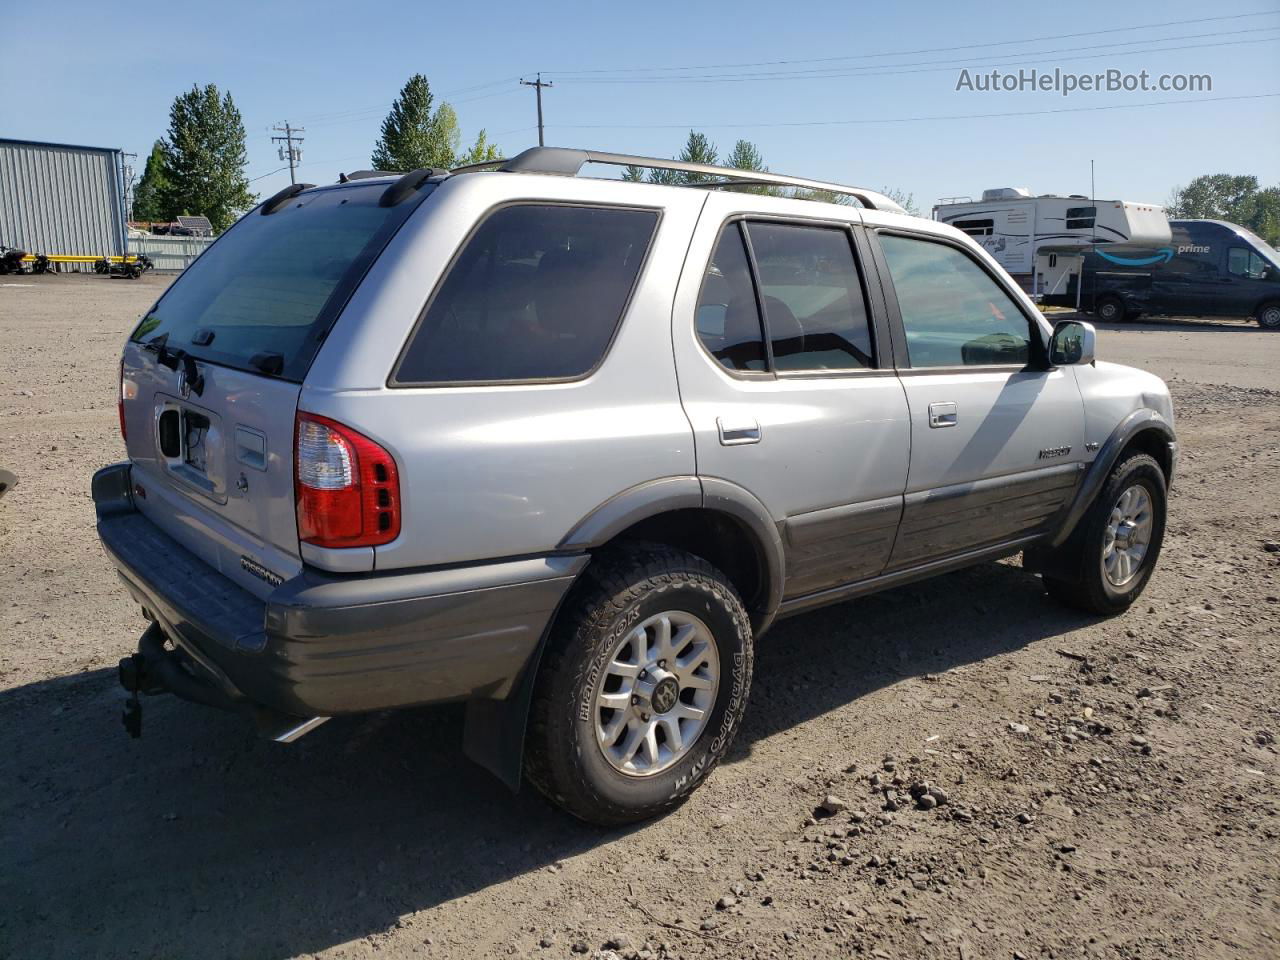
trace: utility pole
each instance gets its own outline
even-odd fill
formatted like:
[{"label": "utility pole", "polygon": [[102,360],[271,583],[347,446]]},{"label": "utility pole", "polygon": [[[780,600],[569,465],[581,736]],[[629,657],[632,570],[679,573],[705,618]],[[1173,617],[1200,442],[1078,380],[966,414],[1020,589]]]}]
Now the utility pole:
[{"label": "utility pole", "polygon": [[121,178],[122,177],[124,214],[122,220],[124,236],[124,249],[120,252],[127,256],[129,244],[128,240],[129,230],[129,222],[132,217],[133,191],[135,180],[135,168],[129,161],[136,161],[138,155],[134,153],[122,153]]},{"label": "utility pole", "polygon": [[544,146],[544,131],[542,101],[542,89],[553,87],[553,82],[542,82],[540,71],[535,81],[526,81],[522,79],[518,82],[522,85],[535,87],[537,107],[538,138],[539,146]]},{"label": "utility pole", "polygon": [[301,147],[294,147],[294,143],[301,144],[304,139],[295,135],[306,131],[303,127],[294,128],[286,121],[283,126],[277,125],[272,129],[282,132],[285,136],[272,136],[271,141],[284,143],[279,148],[279,156],[282,161],[287,159],[290,173],[291,184],[296,184],[295,167],[301,161]]}]

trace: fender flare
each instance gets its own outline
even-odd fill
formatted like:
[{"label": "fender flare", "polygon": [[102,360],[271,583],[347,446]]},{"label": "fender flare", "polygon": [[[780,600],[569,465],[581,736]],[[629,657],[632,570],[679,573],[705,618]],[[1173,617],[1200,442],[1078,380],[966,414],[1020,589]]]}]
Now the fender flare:
[{"label": "fender flare", "polygon": [[[650,517],[679,509],[706,509],[727,514],[742,524],[759,544],[766,585],[763,605],[751,614],[756,637],[766,631],[775,618],[782,599],[785,558],[779,529],[760,500],[740,486],[721,479],[678,476],[655,479],[629,488],[602,503],[579,521],[557,546],[557,552],[582,552],[602,545],[632,525]],[[561,608],[557,606],[512,692],[505,700],[474,699],[467,702],[463,739],[463,753],[515,791],[521,786],[524,742],[535,681],[550,633]]]},{"label": "fender flare", "polygon": [[752,612],[757,634],[762,633],[772,621],[782,600],[785,565],[783,544],[778,528],[763,503],[747,490],[727,480],[689,476],[674,476],[647,481],[620,492],[591,511],[557,544],[557,551],[582,552],[601,546],[634,524],[659,514],[684,509],[703,509],[727,514],[744,526],[758,546],[761,555],[763,580],[762,603]]},{"label": "fender flare", "polygon": [[[1070,537],[1104,485],[1121,453],[1135,437],[1144,432],[1154,432],[1172,447],[1176,442],[1173,428],[1159,412],[1149,408],[1144,408],[1132,412],[1113,430],[1086,471],[1070,504],[1066,509],[1057,531],[1048,542],[1048,547],[1059,547]],[[1172,480],[1172,468],[1167,479]]]}]

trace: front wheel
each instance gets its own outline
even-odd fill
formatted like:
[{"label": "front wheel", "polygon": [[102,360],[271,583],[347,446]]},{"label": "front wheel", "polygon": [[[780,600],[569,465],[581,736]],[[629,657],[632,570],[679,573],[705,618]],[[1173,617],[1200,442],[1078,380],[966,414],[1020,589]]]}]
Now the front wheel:
[{"label": "front wheel", "polygon": [[1095,310],[1098,319],[1104,322],[1113,323],[1122,321],[1125,317],[1125,305],[1120,298],[1108,295],[1100,298],[1096,301]]},{"label": "front wheel", "polygon": [[1280,302],[1272,302],[1264,305],[1260,308],[1256,317],[1257,322],[1263,329],[1275,331],[1280,330]]},{"label": "front wheel", "polygon": [[1153,571],[1161,549],[1165,527],[1167,492],[1165,477],[1158,463],[1147,454],[1134,454],[1117,463],[1098,497],[1069,539],[1059,549],[1065,552],[1067,562],[1051,568],[1060,573],[1044,575],[1044,586],[1050,595],[1066,604],[1099,615],[1113,615],[1125,611],[1143,591]]},{"label": "front wheel", "polygon": [[730,748],[746,705],[753,663],[752,629],[740,597],[723,574],[703,559],[658,544],[633,544],[597,558],[583,576],[553,632],[536,681],[525,756],[527,779],[552,801],[585,821],[609,827],[650,818],[674,808],[702,781]]}]

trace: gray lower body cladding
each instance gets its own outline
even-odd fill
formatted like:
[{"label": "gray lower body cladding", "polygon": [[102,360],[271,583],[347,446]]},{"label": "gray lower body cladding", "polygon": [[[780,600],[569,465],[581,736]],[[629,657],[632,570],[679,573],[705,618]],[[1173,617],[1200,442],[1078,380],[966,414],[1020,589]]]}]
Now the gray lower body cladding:
[{"label": "gray lower body cladding", "polygon": [[335,715],[430,703],[472,699],[502,699],[509,696],[538,647],[546,625],[586,561],[586,556],[547,557],[443,570],[336,576],[310,570],[280,585],[265,601],[243,590],[163,533],[127,503],[127,465],[125,480],[95,482],[99,537],[125,584],[174,641],[232,698],[294,716]]}]

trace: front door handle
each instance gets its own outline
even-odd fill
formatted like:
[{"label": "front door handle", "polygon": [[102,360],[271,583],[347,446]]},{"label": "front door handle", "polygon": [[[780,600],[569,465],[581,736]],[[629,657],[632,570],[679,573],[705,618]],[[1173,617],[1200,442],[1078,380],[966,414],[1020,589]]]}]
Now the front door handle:
[{"label": "front door handle", "polygon": [[751,419],[735,419],[717,418],[717,423],[720,443],[725,446],[750,444],[759,443],[761,439],[761,431],[758,421]]},{"label": "front door handle", "polygon": [[929,414],[929,427],[934,428],[955,427],[958,422],[958,411],[956,402],[935,402],[929,404],[928,410]]}]

